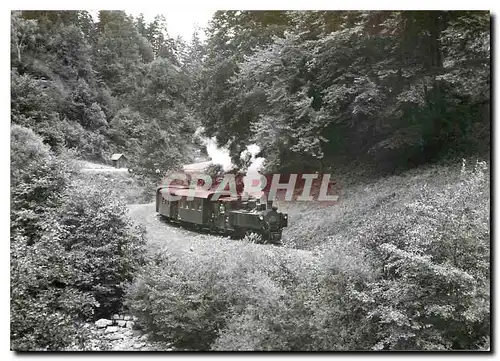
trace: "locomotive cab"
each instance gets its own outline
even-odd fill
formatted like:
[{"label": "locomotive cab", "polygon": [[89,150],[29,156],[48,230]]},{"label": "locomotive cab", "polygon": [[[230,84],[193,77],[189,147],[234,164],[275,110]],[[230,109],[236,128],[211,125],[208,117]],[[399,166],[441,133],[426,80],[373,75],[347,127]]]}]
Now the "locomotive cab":
[{"label": "locomotive cab", "polygon": [[229,222],[233,228],[241,233],[248,233],[248,232],[260,234],[265,241],[279,244],[281,239],[283,227],[286,225],[286,216],[281,213],[277,212],[277,207],[273,206],[273,201],[266,201],[259,199],[251,199],[241,203],[240,207],[231,211],[230,214]]}]

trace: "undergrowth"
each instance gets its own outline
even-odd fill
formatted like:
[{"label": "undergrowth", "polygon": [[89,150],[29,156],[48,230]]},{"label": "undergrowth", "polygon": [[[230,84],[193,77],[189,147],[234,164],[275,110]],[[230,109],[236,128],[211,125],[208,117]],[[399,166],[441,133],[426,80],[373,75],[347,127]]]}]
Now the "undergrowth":
[{"label": "undergrowth", "polygon": [[139,324],[158,338],[173,341],[177,346],[203,350],[410,350],[488,349],[490,332],[489,277],[490,264],[489,171],[485,162],[455,167],[433,167],[399,176],[390,177],[371,184],[352,188],[338,207],[299,212],[292,217],[286,239],[305,250],[280,248],[237,242],[224,246],[213,244],[204,251],[175,256],[165,253],[150,261],[127,292],[127,306],[139,319]]}]

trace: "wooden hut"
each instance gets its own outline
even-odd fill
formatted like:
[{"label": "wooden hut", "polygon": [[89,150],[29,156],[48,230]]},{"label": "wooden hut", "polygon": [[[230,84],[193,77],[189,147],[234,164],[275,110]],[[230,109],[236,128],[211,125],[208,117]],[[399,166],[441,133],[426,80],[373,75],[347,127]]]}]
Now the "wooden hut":
[{"label": "wooden hut", "polygon": [[111,158],[113,165],[116,168],[126,168],[127,164],[127,159],[124,154],[118,153],[114,154],[113,154]]}]

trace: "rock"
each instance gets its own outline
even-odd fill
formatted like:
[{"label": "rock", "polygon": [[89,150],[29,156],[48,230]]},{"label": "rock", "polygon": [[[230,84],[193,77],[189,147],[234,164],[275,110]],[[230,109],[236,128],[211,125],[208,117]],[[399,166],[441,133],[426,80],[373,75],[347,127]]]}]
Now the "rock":
[{"label": "rock", "polygon": [[166,351],[173,351],[173,348],[167,348]]},{"label": "rock", "polygon": [[132,321],[126,321],[126,327],[130,329],[132,329],[135,323]]},{"label": "rock", "polygon": [[147,341],[148,340],[148,336],[149,335],[145,334],[141,336],[140,339],[142,341]]},{"label": "rock", "polygon": [[107,327],[105,332],[108,333],[113,333],[118,331],[118,327],[116,326],[109,326]]},{"label": "rock", "polygon": [[117,314],[116,314],[112,316],[113,321],[114,320],[118,320],[119,319],[119,315]]},{"label": "rock", "polygon": [[131,330],[129,329],[125,332],[130,332],[132,333],[132,337],[135,338],[140,339],[140,338],[143,334],[143,332],[139,330],[133,329]]},{"label": "rock", "polygon": [[113,322],[110,320],[106,319],[102,318],[104,319],[100,319],[94,323],[99,328],[103,328],[107,326],[112,325]]},{"label": "rock", "polygon": [[113,333],[108,335],[105,337],[109,340],[118,340],[123,338],[123,335],[119,333]]},{"label": "rock", "polygon": [[125,322],[126,321],[130,321],[132,318],[132,317],[127,315],[125,316],[124,317]]},{"label": "rock", "polygon": [[133,321],[137,321],[139,319],[135,316],[133,316],[132,319]]},{"label": "rock", "polygon": [[125,327],[127,322],[122,320],[118,320],[120,321],[117,321],[117,325],[120,327]]},{"label": "rock", "polygon": [[139,349],[143,347],[143,344],[141,343],[137,343],[133,345],[134,350],[135,349]]}]

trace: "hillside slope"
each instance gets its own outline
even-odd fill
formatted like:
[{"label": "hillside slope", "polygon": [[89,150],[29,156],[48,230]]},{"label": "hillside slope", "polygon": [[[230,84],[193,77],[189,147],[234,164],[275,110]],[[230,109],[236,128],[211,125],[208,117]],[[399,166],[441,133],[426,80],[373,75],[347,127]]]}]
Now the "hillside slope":
[{"label": "hillside slope", "polygon": [[[428,192],[438,194],[450,187],[456,186],[462,182],[461,176],[462,172],[460,164],[421,167],[396,176],[390,176],[364,184],[351,185],[345,188],[340,185],[340,196],[338,204],[332,206],[324,207],[319,203],[301,202],[279,202],[280,211],[289,213],[289,226],[284,232],[284,242],[290,247],[311,250],[322,246],[331,241],[333,237],[351,237],[380,214],[397,217],[407,205],[420,198],[424,188]],[[466,168],[474,168],[474,163],[470,161]],[[484,193],[484,201],[489,203],[488,194]],[[476,208],[480,205],[470,205]],[[468,177],[466,173],[462,176]]]}]

